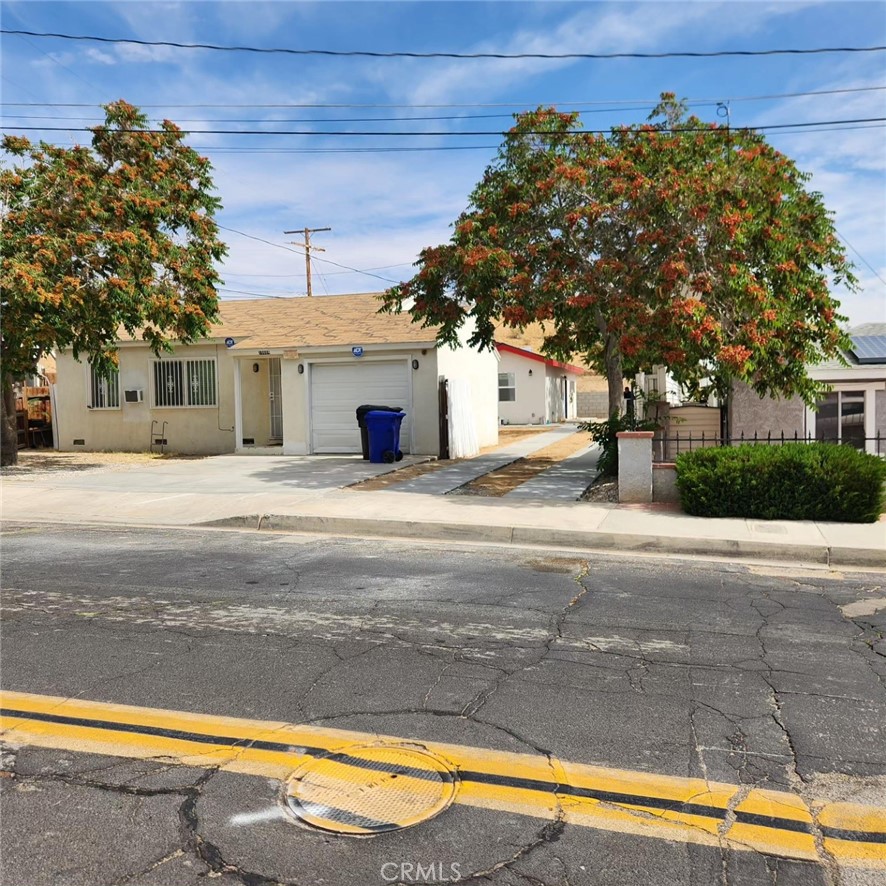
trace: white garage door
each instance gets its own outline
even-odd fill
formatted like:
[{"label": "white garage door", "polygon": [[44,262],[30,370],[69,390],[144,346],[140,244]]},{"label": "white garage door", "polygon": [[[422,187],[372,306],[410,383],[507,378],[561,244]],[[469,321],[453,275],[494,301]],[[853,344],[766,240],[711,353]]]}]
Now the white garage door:
[{"label": "white garage door", "polygon": [[[312,453],[361,453],[360,433],[356,420],[356,408],[364,404],[400,407],[408,413],[410,376],[405,362],[356,362],[344,364],[314,364],[311,368],[311,407]],[[400,448],[405,452],[409,451],[410,432],[409,427],[411,416],[407,415],[401,426]]]}]

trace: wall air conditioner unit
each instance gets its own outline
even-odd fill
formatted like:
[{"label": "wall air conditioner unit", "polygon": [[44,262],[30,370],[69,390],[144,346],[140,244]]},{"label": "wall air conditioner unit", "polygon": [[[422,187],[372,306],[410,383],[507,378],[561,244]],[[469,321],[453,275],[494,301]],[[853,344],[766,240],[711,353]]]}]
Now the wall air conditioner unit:
[{"label": "wall air conditioner unit", "polygon": [[144,391],[141,389],[131,389],[127,390],[124,390],[124,401],[127,403],[140,403],[144,402]]}]

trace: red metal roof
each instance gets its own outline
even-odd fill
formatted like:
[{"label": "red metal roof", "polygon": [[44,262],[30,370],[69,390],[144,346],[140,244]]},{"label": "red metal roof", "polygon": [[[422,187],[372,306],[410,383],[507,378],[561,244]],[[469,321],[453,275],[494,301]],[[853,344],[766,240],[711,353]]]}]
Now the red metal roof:
[{"label": "red metal roof", "polygon": [[548,358],[541,354],[511,345],[499,342],[495,342],[495,346],[499,351],[511,353],[532,360],[543,363],[548,366],[559,369],[572,374],[582,375],[586,372],[584,368],[573,364],[564,363]]}]

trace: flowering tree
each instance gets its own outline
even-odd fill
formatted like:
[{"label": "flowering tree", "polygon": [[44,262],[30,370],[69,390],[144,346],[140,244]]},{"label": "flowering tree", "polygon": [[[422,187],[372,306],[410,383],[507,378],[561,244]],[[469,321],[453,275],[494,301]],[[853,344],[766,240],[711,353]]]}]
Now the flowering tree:
[{"label": "flowering tree", "polygon": [[216,314],[218,274],[214,265],[226,252],[213,217],[221,202],[212,195],[211,164],[183,143],[184,133],[168,120],[152,131],[145,116],[123,100],[106,105],[106,122],[93,129],[92,147],[64,148],[7,135],[2,142],[6,154],[21,161],[0,169],[0,199],[2,203],[2,305],[3,465],[16,461],[12,381],[32,371],[41,354],[56,348],[71,348],[76,358],[83,354],[100,369],[108,370],[116,363],[115,342],[120,328],[144,338],[157,353],[173,340],[186,343],[205,334]]},{"label": "flowering tree", "polygon": [[659,363],[666,364],[679,382],[690,385],[708,384],[724,394],[733,379],[744,380],[759,393],[815,399],[816,388],[804,366],[834,356],[846,342],[839,328],[838,304],[830,294],[831,283],[855,284],[820,194],[805,190],[808,177],[755,132],[731,130],[690,117],[672,94],[665,94],[646,125],[615,128],[605,136],[580,131],[578,116],[544,108],[518,116],[497,155],[470,196],[469,208],[457,219],[450,243],[421,251],[416,276],[386,292],[384,311],[408,309],[417,323],[439,326],[439,340],[454,343],[459,327],[470,317],[475,323],[472,345],[491,347],[496,318],[516,329],[540,320],[546,331],[545,350],[560,359],[580,353],[608,379],[610,413],[619,411],[624,374]]}]

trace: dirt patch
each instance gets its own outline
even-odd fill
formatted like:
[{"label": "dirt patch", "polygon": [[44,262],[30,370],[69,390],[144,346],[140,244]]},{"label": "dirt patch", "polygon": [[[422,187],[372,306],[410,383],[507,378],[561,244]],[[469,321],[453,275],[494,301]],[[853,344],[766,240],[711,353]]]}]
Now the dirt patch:
[{"label": "dirt patch", "polygon": [[364,480],[347,487],[348,490],[367,491],[376,491],[385,489],[393,485],[409,481],[456,463],[454,460],[435,460],[398,469],[386,474]]},{"label": "dirt patch", "polygon": [[110,467],[122,468],[129,466],[163,462],[168,460],[201,458],[204,456],[182,456],[145,452],[61,452],[49,449],[19,450],[17,464],[2,467],[2,475],[8,477],[25,476],[69,472],[81,472]]},{"label": "dirt patch", "polygon": [[591,443],[587,432],[577,432],[561,440],[542,449],[526,457],[521,458],[506,466],[476,479],[449,494],[501,497],[565,458],[586,448]]},{"label": "dirt patch", "polygon": [[[352,490],[365,491],[375,491],[382,490],[394,485],[409,481],[457,463],[455,459],[439,459],[428,462],[399,469],[388,474],[368,479],[348,487]],[[518,427],[501,427],[499,431],[499,442],[494,446],[481,448],[480,455],[493,452],[502,447],[550,430],[548,426],[540,426],[536,428]]]}]

